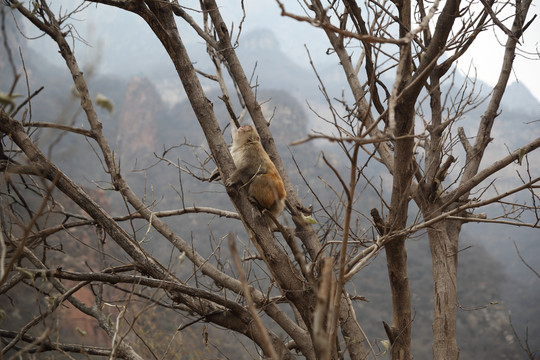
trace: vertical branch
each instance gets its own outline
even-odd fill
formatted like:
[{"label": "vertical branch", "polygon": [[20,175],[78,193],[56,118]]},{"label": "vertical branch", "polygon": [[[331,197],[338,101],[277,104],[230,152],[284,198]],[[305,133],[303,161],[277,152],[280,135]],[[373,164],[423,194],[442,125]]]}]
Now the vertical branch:
[{"label": "vertical branch", "polygon": [[257,310],[253,301],[247,279],[242,267],[232,232],[227,235],[232,259],[241,282],[242,283],[243,293],[247,303],[248,309],[257,329],[260,333],[263,340],[260,345],[267,356],[274,360],[279,360],[278,354],[273,346],[267,330],[258,315]]},{"label": "vertical branch", "polygon": [[[408,135],[414,134],[414,108],[415,98],[404,98],[401,93],[411,76],[412,68],[411,41],[408,41],[400,46],[400,56],[394,88],[396,103],[393,114],[389,111],[389,117],[394,119],[393,136],[404,137],[395,141],[394,156],[393,182],[388,222],[391,231],[402,230],[406,225],[413,172],[413,153],[414,139]],[[405,246],[406,236],[401,236],[388,243],[385,247],[388,273],[392,295],[392,308],[393,318],[389,338],[391,342],[391,355],[394,360],[405,360],[412,359],[411,338],[411,309],[410,288],[407,265],[407,252]],[[398,7],[400,23],[400,37],[405,38],[411,28],[411,4],[409,0],[399,3]]]},{"label": "vertical branch", "polygon": [[[365,97],[365,93],[352,63],[350,55],[344,46],[341,39],[331,30],[324,28],[325,33],[333,49],[340,60],[340,64],[345,74],[349,87],[353,94],[357,111],[356,118],[362,123],[364,127],[370,129],[369,137],[380,138],[384,137],[383,132],[376,126],[376,122],[370,109],[370,106]],[[393,172],[393,158],[387,143],[380,143],[376,148],[381,161],[392,174]],[[314,0],[312,9],[315,13],[317,18],[321,21],[327,21],[324,7],[319,0]]]},{"label": "vertical branch", "polygon": [[322,266],[320,279],[320,283],[317,290],[317,302],[315,310],[313,314],[313,329],[314,345],[317,350],[319,358],[324,360],[329,359],[332,352],[332,345],[334,342],[334,336],[335,332],[333,331],[332,324],[328,324],[331,318],[330,315],[331,308],[329,306],[329,301],[332,296],[332,284],[333,276],[332,272],[333,262],[334,258],[325,258],[322,262]]},{"label": "vertical branch", "polygon": [[334,303],[335,307],[330,311],[332,321],[330,342],[333,348],[337,340],[338,321],[340,312],[341,298],[345,293],[344,291],[345,279],[345,263],[347,255],[347,248],[351,223],[351,219],[353,208],[355,190],[358,177],[357,174],[357,163],[360,146],[359,144],[354,144],[353,152],[350,163],[351,167],[349,183],[348,188],[344,188],[344,190],[347,195],[347,201],[340,252],[339,262],[338,279],[334,295]]},{"label": "vertical branch", "polygon": [[[514,19],[512,27],[512,34],[507,38],[503,60],[498,80],[495,86],[490,100],[486,110],[481,119],[477,134],[475,143],[470,151],[466,152],[466,164],[463,176],[460,183],[460,186],[473,177],[477,173],[485,151],[491,139],[491,132],[502,98],[504,94],[512,71],[518,40],[516,36],[510,36],[514,34],[521,36],[529,8],[533,0],[523,0],[516,2]],[[461,189],[457,188],[455,192],[459,193]],[[464,194],[468,196],[468,192]]]}]

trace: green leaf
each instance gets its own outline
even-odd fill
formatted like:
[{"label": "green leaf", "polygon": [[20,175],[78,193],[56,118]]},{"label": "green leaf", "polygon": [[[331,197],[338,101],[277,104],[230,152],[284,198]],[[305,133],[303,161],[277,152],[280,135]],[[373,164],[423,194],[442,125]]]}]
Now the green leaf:
[{"label": "green leaf", "polygon": [[381,340],[380,342],[384,349],[384,351],[382,355],[386,354],[386,353],[389,349],[390,348],[390,344],[389,340]]},{"label": "green leaf", "polygon": [[526,154],[525,149],[521,148],[519,152],[518,163],[520,165],[522,165],[522,162],[523,158],[525,155]]},{"label": "green leaf", "polygon": [[104,95],[100,93],[98,93],[96,97],[96,104],[101,107],[105,109],[111,114],[113,113],[114,109],[114,104],[112,100],[108,98]]},{"label": "green leaf", "polygon": [[307,223],[311,224],[315,224],[318,222],[311,216],[306,216],[302,214],[301,215],[303,220]]},{"label": "green leaf", "polygon": [[186,254],[184,251],[178,256],[179,264],[180,265],[184,262]]},{"label": "green leaf", "polygon": [[8,114],[15,108],[16,104],[14,100],[15,99],[22,96],[23,95],[17,94],[9,94],[2,92],[0,92],[0,104],[3,105],[7,105],[7,111],[6,111]]}]

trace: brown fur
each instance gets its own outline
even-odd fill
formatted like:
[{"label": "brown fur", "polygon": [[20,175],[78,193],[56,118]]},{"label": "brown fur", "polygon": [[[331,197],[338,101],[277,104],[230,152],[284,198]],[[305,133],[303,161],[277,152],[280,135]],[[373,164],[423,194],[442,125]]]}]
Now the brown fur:
[{"label": "brown fur", "polygon": [[[283,182],[275,166],[259,142],[259,136],[252,126],[241,126],[233,136],[233,141],[231,152],[237,170],[232,175],[225,185],[230,186],[234,184],[241,183],[246,186],[250,200],[258,204],[260,208],[268,210],[277,218],[284,209],[286,193]],[[266,219],[270,226],[273,230],[275,227],[271,219]]]}]

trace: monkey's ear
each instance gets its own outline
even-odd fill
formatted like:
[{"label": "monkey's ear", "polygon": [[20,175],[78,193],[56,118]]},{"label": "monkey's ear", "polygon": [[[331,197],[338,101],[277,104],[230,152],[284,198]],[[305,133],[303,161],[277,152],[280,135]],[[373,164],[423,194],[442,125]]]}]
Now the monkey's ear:
[{"label": "monkey's ear", "polygon": [[260,142],[260,137],[256,128],[254,125],[252,125],[250,126],[253,131],[254,137],[257,142]]}]

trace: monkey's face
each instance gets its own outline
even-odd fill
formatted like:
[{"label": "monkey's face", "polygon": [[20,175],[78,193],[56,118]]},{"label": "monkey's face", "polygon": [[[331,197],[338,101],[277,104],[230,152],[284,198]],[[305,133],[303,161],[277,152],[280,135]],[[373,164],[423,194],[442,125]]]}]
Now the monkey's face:
[{"label": "monkey's face", "polygon": [[245,126],[241,126],[238,130],[240,132],[246,132],[253,131],[253,127],[250,125],[243,125]]},{"label": "monkey's face", "polygon": [[258,134],[254,128],[250,125],[246,125],[239,128],[238,129],[236,134],[237,140],[241,142],[254,141],[258,142],[260,139]]}]

